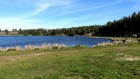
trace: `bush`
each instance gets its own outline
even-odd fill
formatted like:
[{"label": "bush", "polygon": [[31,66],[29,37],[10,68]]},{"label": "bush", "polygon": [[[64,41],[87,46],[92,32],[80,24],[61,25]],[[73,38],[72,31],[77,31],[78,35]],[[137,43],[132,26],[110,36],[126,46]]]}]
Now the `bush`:
[{"label": "bush", "polygon": [[14,48],[10,48],[8,49],[6,50],[8,51],[18,51]]},{"label": "bush", "polygon": [[18,51],[22,49],[18,46],[14,47],[16,48],[6,48],[6,51]]},{"label": "bush", "polygon": [[87,46],[81,45],[74,45],[76,46],[72,46],[78,48],[85,47]]},{"label": "bush", "polygon": [[140,42],[140,39],[137,41]]}]

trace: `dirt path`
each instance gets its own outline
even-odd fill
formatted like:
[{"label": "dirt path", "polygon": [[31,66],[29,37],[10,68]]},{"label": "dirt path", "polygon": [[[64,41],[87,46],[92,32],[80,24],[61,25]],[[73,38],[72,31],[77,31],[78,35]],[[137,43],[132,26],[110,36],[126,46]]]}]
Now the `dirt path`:
[{"label": "dirt path", "polygon": [[0,64],[7,62],[9,62],[19,60],[25,58],[27,58],[32,56],[45,55],[49,53],[42,52],[44,53],[39,53],[25,54],[20,55],[6,56],[0,56]]}]

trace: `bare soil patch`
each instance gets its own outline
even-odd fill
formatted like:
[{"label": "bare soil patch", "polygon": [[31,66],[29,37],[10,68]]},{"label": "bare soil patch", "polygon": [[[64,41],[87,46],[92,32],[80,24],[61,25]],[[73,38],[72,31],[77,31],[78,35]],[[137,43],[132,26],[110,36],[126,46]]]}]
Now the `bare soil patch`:
[{"label": "bare soil patch", "polygon": [[121,61],[136,61],[140,60],[140,57],[136,56],[134,56],[123,54],[118,54],[118,58],[117,58],[114,60]]}]

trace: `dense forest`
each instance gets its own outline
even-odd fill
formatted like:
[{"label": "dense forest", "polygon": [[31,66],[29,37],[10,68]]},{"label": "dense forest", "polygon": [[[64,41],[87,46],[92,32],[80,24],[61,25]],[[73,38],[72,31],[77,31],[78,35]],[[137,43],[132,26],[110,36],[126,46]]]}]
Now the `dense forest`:
[{"label": "dense forest", "polygon": [[119,20],[115,20],[112,22],[107,22],[107,24],[100,27],[96,33],[96,35],[105,36],[131,36],[135,35],[136,36],[140,36],[140,12],[136,13],[134,12],[131,16],[125,17],[123,17],[123,18]]},{"label": "dense forest", "polygon": [[99,26],[85,26],[81,27],[75,27],[69,28],[55,29],[33,29],[23,30],[19,30],[19,34],[28,35],[41,35],[45,36],[54,35],[66,35],[70,36],[79,35],[85,35],[89,34],[94,33],[99,29]]},{"label": "dense forest", "polygon": [[[132,15],[126,17],[126,16],[118,20],[115,20],[111,22],[107,22],[107,24],[103,25],[92,25],[88,26],[74,27],[70,28],[54,29],[25,29],[27,30],[19,29],[20,30],[15,29],[11,30],[14,32],[18,32],[18,34],[26,36],[30,35],[35,36],[42,36],[57,35],[66,35],[70,36],[79,35],[101,36],[131,36],[140,37],[140,12],[136,13],[135,11]],[[8,30],[4,30],[7,35],[9,33]]]}]

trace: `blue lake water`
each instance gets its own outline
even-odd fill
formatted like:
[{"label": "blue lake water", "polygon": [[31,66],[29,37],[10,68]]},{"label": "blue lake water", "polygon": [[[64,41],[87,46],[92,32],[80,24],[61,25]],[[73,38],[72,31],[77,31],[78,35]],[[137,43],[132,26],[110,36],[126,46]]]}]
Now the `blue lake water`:
[{"label": "blue lake water", "polygon": [[93,38],[85,36],[0,36],[0,47],[4,47],[2,48],[9,47],[13,47],[17,46],[24,47],[26,45],[34,45],[39,46],[45,43],[46,44],[50,43],[51,44],[56,43],[61,44],[65,44],[67,46],[82,45],[84,45],[90,47],[94,45],[97,45],[98,43],[107,42],[113,42],[112,40],[104,38]]}]

